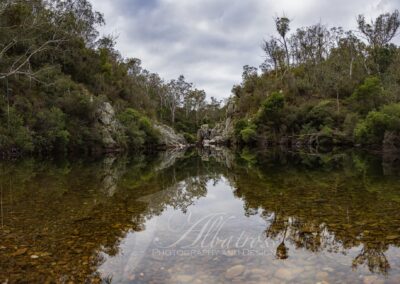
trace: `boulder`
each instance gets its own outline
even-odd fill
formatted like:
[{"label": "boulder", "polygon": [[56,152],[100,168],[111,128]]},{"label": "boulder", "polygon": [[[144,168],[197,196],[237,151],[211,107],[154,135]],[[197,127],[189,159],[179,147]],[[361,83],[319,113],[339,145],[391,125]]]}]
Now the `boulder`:
[{"label": "boulder", "polygon": [[176,133],[176,131],[172,128],[168,126],[163,124],[158,123],[154,125],[154,128],[158,130],[160,132],[161,138],[160,136],[160,141],[163,146],[167,148],[185,148],[188,144],[186,140],[183,136],[183,135]]},{"label": "boulder", "polygon": [[197,139],[199,143],[203,143],[203,141],[208,140],[210,140],[212,135],[211,130],[208,124],[205,124],[201,126],[197,133]]},{"label": "boulder", "polygon": [[217,123],[215,127],[211,129],[209,127],[207,124],[201,126],[201,127],[198,131],[197,135],[198,143],[204,146],[213,145],[225,145],[230,143],[228,142],[232,139],[233,135],[234,128],[232,119],[228,116],[223,122]]},{"label": "boulder", "polygon": [[226,278],[228,279],[232,279],[236,277],[242,275],[245,270],[245,266],[241,265],[236,265],[226,270],[225,275]]},{"label": "boulder", "polygon": [[102,142],[105,149],[111,151],[121,149],[121,146],[118,141],[118,137],[124,134],[124,131],[122,126],[115,116],[115,110],[109,102],[103,102],[98,108],[96,112],[96,126],[99,130],[101,134],[102,138]]},{"label": "boulder", "polygon": [[215,145],[228,145],[232,140],[234,136],[234,126],[233,117],[236,111],[235,105],[232,101],[228,101],[226,109],[226,115],[225,120],[216,124],[214,128],[210,128],[207,124],[201,126],[197,134],[197,139],[198,143],[204,146]]},{"label": "boulder", "polygon": [[384,135],[383,146],[383,151],[386,152],[400,152],[400,133],[391,131],[386,131]]}]

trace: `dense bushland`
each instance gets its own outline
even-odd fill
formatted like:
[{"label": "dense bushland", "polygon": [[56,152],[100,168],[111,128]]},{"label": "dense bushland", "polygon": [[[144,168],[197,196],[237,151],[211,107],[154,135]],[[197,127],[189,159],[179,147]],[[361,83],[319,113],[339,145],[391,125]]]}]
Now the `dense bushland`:
[{"label": "dense bushland", "polygon": [[261,73],[258,68],[248,66],[244,67],[242,84],[233,87],[231,100],[235,106],[235,141],[240,144],[254,144],[258,143],[316,145],[326,144],[331,145],[353,145],[358,144],[370,147],[380,147],[389,137],[396,146],[400,147],[400,57],[400,48],[391,42],[397,34],[400,23],[399,11],[381,15],[374,21],[368,22],[361,14],[357,19],[358,31],[344,31],[341,27],[329,28],[321,24],[300,28],[292,33],[290,29],[290,19],[286,17],[275,18],[277,37],[272,37],[264,42],[263,47],[266,59],[260,67]]},{"label": "dense bushland", "polygon": [[97,112],[102,103],[109,102],[113,107],[123,127],[122,133],[118,139],[119,144],[130,149],[139,149],[152,146],[157,143],[157,132],[153,127],[153,122],[157,121],[168,124],[185,133],[186,138],[193,137],[199,125],[206,122],[211,124],[219,119],[221,104],[215,99],[207,103],[205,92],[197,89],[182,76],[169,82],[164,82],[159,76],[144,69],[138,58],[123,58],[115,48],[115,39],[111,36],[100,37],[97,28],[104,23],[103,16],[93,10],[91,4],[86,0],[6,0],[0,2],[0,151],[10,153],[85,151],[102,148],[102,134],[97,123]]}]

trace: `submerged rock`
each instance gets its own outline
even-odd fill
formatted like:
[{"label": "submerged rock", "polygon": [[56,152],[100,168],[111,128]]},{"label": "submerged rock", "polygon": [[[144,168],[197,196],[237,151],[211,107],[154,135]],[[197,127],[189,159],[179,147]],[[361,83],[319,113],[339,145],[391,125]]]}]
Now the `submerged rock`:
[{"label": "submerged rock", "polygon": [[192,283],[193,279],[193,276],[189,275],[180,275],[176,276],[176,281],[179,283]]},{"label": "submerged rock", "polygon": [[225,277],[228,279],[232,279],[236,277],[241,275],[245,270],[245,267],[242,265],[236,265],[226,270]]},{"label": "submerged rock", "polygon": [[371,275],[369,276],[365,276],[363,279],[363,283],[366,284],[378,284],[385,283],[385,281],[381,279],[379,279],[379,277],[375,275]]},{"label": "submerged rock", "polygon": [[289,281],[295,278],[304,271],[300,268],[279,268],[275,273],[275,277],[276,277],[283,280]]}]

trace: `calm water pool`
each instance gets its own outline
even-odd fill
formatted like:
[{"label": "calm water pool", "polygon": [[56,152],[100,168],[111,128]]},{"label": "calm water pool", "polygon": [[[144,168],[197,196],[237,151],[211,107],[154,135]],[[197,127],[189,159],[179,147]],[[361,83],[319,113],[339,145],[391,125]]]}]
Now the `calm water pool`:
[{"label": "calm water pool", "polygon": [[166,153],[156,156],[117,157],[113,155],[96,161],[39,161],[33,159],[0,163],[0,283],[156,283],[400,283],[400,171],[396,159],[346,151],[327,154],[277,151],[273,150],[254,152],[245,150],[235,153],[222,149],[208,149]]}]

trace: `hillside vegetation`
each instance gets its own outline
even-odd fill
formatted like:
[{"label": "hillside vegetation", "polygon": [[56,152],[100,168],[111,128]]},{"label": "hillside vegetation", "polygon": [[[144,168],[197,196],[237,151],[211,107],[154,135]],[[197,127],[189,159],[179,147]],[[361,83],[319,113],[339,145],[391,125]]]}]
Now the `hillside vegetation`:
[{"label": "hillside vegetation", "polygon": [[220,102],[214,99],[207,103],[205,91],[197,89],[182,76],[175,80],[164,82],[158,74],[145,70],[138,58],[123,58],[115,48],[115,39],[111,36],[99,37],[98,27],[104,24],[103,16],[93,10],[91,4],[86,0],[3,0],[0,4],[0,152],[16,154],[64,152],[73,151],[90,152],[101,150],[105,147],[103,133],[98,121],[99,112],[106,101],[115,111],[119,132],[113,138],[121,149],[137,149],[152,148],[157,145],[159,133],[152,127],[156,121],[168,124],[184,134],[191,143],[199,125],[220,119]]},{"label": "hillside vegetation", "polygon": [[241,84],[233,87],[231,101],[235,106],[235,141],[239,144],[256,144],[323,145],[362,145],[366,147],[380,148],[384,145],[391,147],[400,148],[400,48],[391,41],[396,37],[400,24],[399,11],[383,14],[371,22],[361,15],[357,17],[358,31],[346,31],[340,27],[328,28],[321,23],[291,31],[291,20],[286,17],[275,18],[276,35],[264,41],[262,48],[265,52],[265,60],[260,67],[261,73],[256,67],[245,66],[243,72],[243,80]]}]

